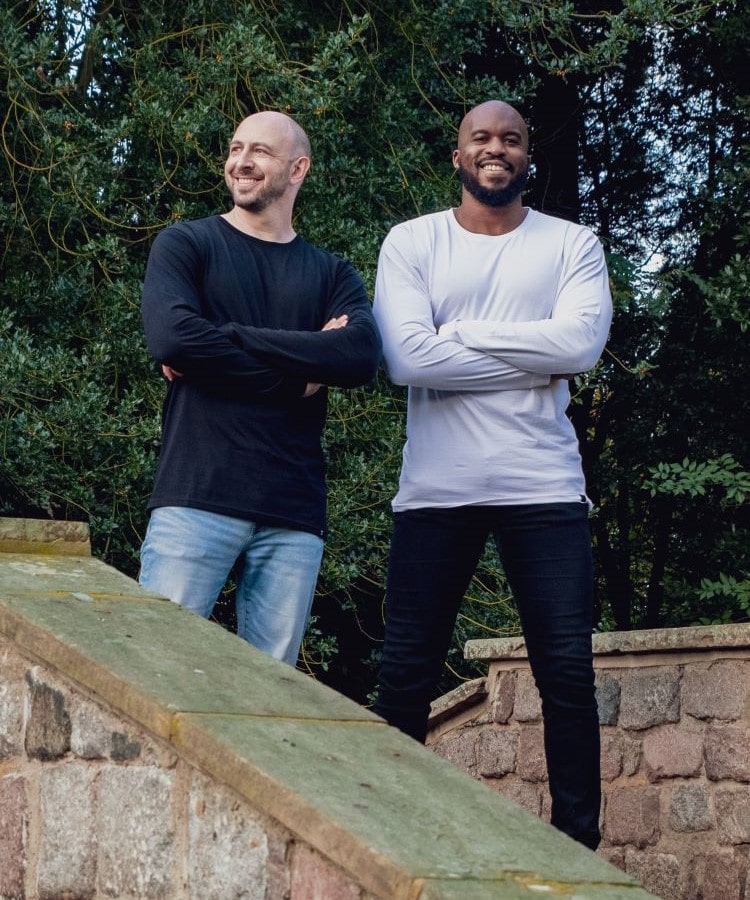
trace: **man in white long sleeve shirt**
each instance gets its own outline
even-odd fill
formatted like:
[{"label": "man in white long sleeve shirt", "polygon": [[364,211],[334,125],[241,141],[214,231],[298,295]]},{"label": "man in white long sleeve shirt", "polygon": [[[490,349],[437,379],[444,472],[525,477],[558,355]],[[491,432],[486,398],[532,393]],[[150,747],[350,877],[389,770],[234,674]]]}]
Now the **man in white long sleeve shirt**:
[{"label": "man in white long sleeve shirt", "polygon": [[521,198],[529,167],[527,127],[517,110],[504,103],[491,100],[471,110],[462,121],[453,161],[463,186],[460,207],[406,221],[391,230],[381,249],[374,308],[391,380],[409,386],[406,441],[398,493],[393,502],[395,523],[388,574],[386,632],[375,711],[416,739],[424,741],[428,712],[449,646],[458,608],[490,534],[495,540],[520,616],[531,665],[542,699],[553,824],[591,848],[599,844],[599,736],[591,647],[593,578],[587,498],[577,438],[566,411],[569,402],[568,375],[592,368],[604,348],[612,312],[605,259],[599,242],[587,228],[525,208]]}]

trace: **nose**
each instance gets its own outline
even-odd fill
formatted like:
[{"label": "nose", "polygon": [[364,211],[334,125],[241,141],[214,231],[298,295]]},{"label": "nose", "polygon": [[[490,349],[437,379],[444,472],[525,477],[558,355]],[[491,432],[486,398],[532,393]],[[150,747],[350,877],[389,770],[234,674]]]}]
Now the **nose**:
[{"label": "nose", "polygon": [[237,168],[244,169],[253,169],[256,164],[251,151],[248,149],[243,151],[237,160],[236,164]]},{"label": "nose", "polygon": [[506,150],[504,142],[501,137],[493,137],[489,142],[487,146],[488,151],[495,155],[501,156],[505,155]]}]

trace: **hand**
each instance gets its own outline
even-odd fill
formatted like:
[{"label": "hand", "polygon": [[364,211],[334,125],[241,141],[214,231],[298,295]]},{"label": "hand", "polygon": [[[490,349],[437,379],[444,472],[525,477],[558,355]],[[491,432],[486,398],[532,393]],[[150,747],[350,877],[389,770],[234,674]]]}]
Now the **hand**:
[{"label": "hand", "polygon": [[165,364],[162,364],[162,372],[165,378],[171,383],[175,378],[183,377],[183,373],[176,370]]},{"label": "hand", "polygon": [[[321,331],[326,331],[341,328],[346,326],[348,322],[348,315],[345,314],[331,319],[322,327]],[[308,383],[302,398],[307,398],[313,396],[322,386],[322,384],[316,383]]]},{"label": "hand", "polygon": [[348,315],[345,314],[331,319],[322,327],[321,331],[326,331],[345,327],[348,323]]}]

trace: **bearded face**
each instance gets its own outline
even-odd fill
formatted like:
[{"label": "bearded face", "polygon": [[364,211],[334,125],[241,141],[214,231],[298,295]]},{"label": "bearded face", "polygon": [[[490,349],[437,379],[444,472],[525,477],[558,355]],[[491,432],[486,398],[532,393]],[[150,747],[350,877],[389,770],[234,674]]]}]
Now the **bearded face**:
[{"label": "bearded face", "polygon": [[460,161],[457,168],[461,185],[480,203],[486,206],[497,208],[509,205],[522,193],[526,186],[529,175],[528,167],[515,173],[504,187],[494,187],[482,185],[477,177],[468,169]]}]

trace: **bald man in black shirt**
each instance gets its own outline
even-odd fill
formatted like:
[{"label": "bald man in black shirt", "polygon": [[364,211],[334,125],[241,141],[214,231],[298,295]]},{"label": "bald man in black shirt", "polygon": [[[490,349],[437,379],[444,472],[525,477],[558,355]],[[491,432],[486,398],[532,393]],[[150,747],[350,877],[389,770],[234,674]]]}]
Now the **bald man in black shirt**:
[{"label": "bald man in black shirt", "polygon": [[321,436],[326,416],[326,386],[354,387],[373,378],[380,358],[380,342],[363,282],[349,263],[307,243],[292,227],[293,204],[310,164],[310,146],[304,131],[288,116],[267,110],[244,119],[232,136],[224,176],[234,202],[229,213],[169,227],[156,237],[147,265],[142,308],[147,345],[170,382],[163,410],[162,447],[149,508],[152,513],[141,553],[140,583],[203,616],[208,616],[233,567],[236,573],[238,633],[255,646],[294,666],[308,619],[323,550],[326,496]]}]

